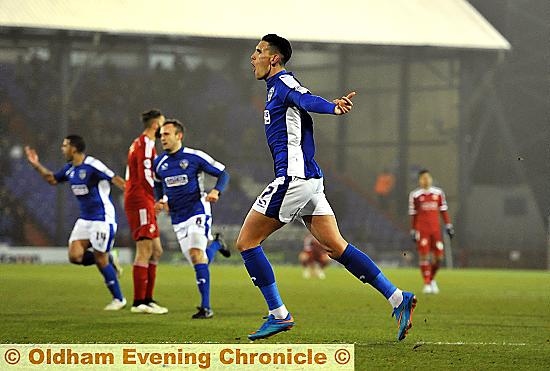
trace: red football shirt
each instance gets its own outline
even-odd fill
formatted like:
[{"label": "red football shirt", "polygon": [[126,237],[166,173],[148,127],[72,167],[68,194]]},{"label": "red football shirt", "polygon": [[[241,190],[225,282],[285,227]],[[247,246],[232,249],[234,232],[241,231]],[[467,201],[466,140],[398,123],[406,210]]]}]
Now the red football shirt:
[{"label": "red football shirt", "polygon": [[136,138],[133,142],[129,149],[126,172],[125,207],[136,208],[144,208],[154,204],[154,184],[152,167],[155,156],[156,158],[155,141],[143,134]]},{"label": "red football shirt", "polygon": [[450,220],[447,212],[448,208],[444,192],[440,188],[434,187],[427,189],[420,188],[411,192],[409,198],[409,213],[412,217],[412,228],[416,230],[425,231],[435,231],[440,230],[440,213],[444,220],[445,224],[449,224]]}]

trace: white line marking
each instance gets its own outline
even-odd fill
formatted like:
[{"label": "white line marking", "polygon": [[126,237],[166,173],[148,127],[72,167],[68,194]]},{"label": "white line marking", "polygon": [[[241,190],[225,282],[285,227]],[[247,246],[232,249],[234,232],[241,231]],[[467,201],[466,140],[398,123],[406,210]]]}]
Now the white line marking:
[{"label": "white line marking", "polygon": [[498,342],[444,342],[438,341],[440,342],[419,342],[415,343],[415,346],[424,345],[455,345],[459,346],[464,345],[481,345],[485,346],[485,345],[508,346],[525,346],[529,344],[525,343],[520,343]]}]

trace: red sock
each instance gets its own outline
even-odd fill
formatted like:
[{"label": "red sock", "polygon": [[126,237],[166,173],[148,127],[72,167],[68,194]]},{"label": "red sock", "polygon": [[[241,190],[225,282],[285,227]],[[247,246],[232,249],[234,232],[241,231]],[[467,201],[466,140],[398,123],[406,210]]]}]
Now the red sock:
[{"label": "red sock", "polygon": [[134,303],[143,301],[146,297],[146,291],[148,284],[148,268],[149,267],[135,264],[133,266],[133,272],[134,294]]},{"label": "red sock", "polygon": [[423,279],[425,284],[430,284],[430,283],[432,279],[432,271],[430,263],[426,261],[421,261],[420,264],[420,268]]},{"label": "red sock", "polygon": [[147,284],[145,297],[148,301],[153,299],[153,292],[156,279],[157,262],[150,261],[149,263],[148,270],[148,282]]},{"label": "red sock", "polygon": [[433,280],[440,266],[439,261],[437,261],[431,265],[431,279]]}]

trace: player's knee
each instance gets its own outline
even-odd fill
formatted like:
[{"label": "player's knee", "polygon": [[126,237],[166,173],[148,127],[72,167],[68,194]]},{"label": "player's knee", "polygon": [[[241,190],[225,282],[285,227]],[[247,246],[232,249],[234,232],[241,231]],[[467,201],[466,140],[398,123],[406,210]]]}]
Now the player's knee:
[{"label": "player's knee", "polygon": [[70,252],[68,258],[70,263],[79,265],[82,264],[82,255],[72,254]]},{"label": "player's knee", "polygon": [[200,264],[207,264],[208,260],[206,255],[201,249],[195,248],[191,248],[189,251],[189,255],[191,262],[193,265]]},{"label": "player's knee", "polygon": [[325,250],[329,257],[333,259],[337,259],[342,255],[345,250],[346,246],[347,248],[347,242],[345,245],[337,243],[329,243],[331,244],[323,245],[323,246]]},{"label": "player's knee", "polygon": [[141,264],[148,264],[149,260],[151,259],[152,255],[150,252],[151,251],[145,251],[138,248],[136,251],[136,254],[134,259],[134,263]]},{"label": "player's knee", "polygon": [[159,261],[163,253],[163,249],[161,248],[155,248],[153,252],[151,258],[151,260],[155,261]]},{"label": "player's knee", "polygon": [[238,251],[242,252],[252,248],[259,245],[259,243],[257,244],[250,243],[250,242],[240,236],[239,236],[236,241],[235,245]]}]

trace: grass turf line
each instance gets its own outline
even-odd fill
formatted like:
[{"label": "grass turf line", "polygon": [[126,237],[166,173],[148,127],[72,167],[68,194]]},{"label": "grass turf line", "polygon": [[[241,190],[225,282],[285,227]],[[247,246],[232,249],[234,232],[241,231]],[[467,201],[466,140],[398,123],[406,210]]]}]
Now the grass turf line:
[{"label": "grass turf line", "polygon": [[[402,288],[416,291],[420,302],[414,316],[414,326],[408,338],[400,343],[396,342],[396,324],[390,316],[391,308],[381,296],[367,285],[363,285],[343,269],[328,268],[326,280],[304,280],[298,267],[279,266],[275,268],[282,297],[298,323],[294,329],[264,341],[271,343],[356,343],[356,369],[447,369],[451,368],[464,369],[547,369],[550,364],[550,274],[546,272],[483,270],[442,270],[437,278],[442,293],[434,297],[421,294],[421,275],[414,269],[387,269],[385,274]],[[111,299],[96,268],[65,265],[47,266],[25,265],[0,265],[0,342],[5,343],[177,343],[194,342],[249,343],[245,335],[259,327],[266,310],[262,297],[242,266],[214,265],[211,270],[212,284],[212,304],[216,318],[206,321],[194,321],[190,319],[199,300],[193,269],[188,266],[159,265],[156,298],[171,311],[168,315],[160,316],[130,314],[129,308],[120,312],[106,312],[101,309]],[[131,303],[132,294],[131,267],[127,267],[121,281],[124,293]]]}]

